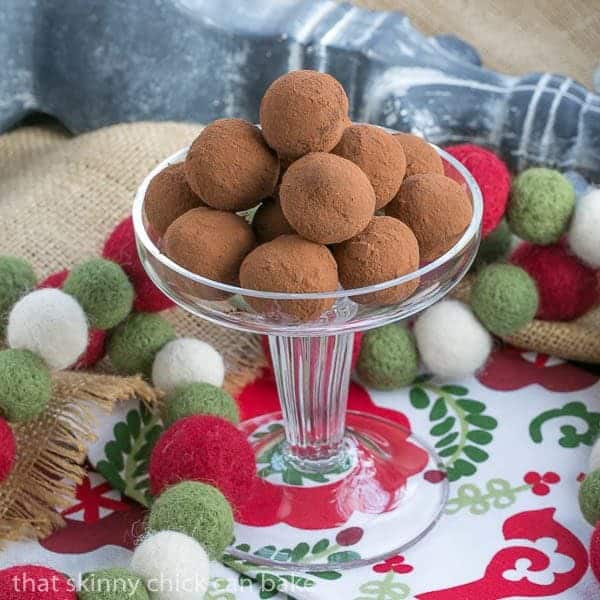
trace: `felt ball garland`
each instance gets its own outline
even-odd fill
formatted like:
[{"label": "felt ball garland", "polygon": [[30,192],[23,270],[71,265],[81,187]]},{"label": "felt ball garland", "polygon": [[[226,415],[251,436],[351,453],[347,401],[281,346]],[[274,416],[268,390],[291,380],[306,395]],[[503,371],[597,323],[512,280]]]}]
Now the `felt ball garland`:
[{"label": "felt ball garland", "polygon": [[0,418],[0,483],[4,481],[7,478],[11,471],[14,463],[16,452],[16,444],[14,435],[12,429],[5,419]]},{"label": "felt ball garland", "polygon": [[0,599],[5,600],[77,600],[77,595],[71,581],[61,573],[52,569],[35,565],[20,565],[0,570]]},{"label": "felt ball garland", "polygon": [[574,213],[568,233],[568,243],[572,252],[583,262],[590,267],[596,269],[600,268],[600,243],[599,239],[600,225],[600,190],[595,189],[586,194],[577,201]]},{"label": "felt ball garland", "polygon": [[82,585],[78,595],[79,600],[121,600],[128,597],[132,600],[149,600],[150,596],[141,578],[128,570],[123,568],[106,568],[108,569],[99,570],[86,573],[82,580]]},{"label": "felt ball garland", "polygon": [[6,317],[10,309],[23,294],[35,287],[37,279],[32,267],[24,260],[18,257],[6,256],[0,257],[0,335],[3,335],[6,322]]},{"label": "felt ball garland", "polygon": [[590,542],[590,547],[589,551],[590,557],[590,567],[596,578],[600,583],[600,524],[597,524],[592,535]]},{"label": "felt ball garland", "polygon": [[579,489],[579,503],[581,511],[585,519],[594,527],[600,520],[600,470],[596,470],[587,474]]}]

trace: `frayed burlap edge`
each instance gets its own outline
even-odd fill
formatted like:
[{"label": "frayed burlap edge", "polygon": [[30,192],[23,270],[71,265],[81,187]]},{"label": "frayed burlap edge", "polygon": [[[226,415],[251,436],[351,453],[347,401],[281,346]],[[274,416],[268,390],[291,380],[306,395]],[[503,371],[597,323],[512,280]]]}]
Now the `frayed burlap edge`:
[{"label": "frayed burlap edge", "polygon": [[[516,347],[554,356],[567,360],[596,364],[600,364],[600,306],[596,306],[590,311],[578,319],[570,322],[562,322],[535,320],[511,336],[502,337],[503,341]],[[469,302],[471,290],[474,280],[474,275],[469,275],[451,292],[454,298]]]},{"label": "frayed burlap edge", "polygon": [[133,398],[138,398],[154,410],[158,402],[158,394],[140,377],[121,378],[113,376],[71,372],[62,372],[53,376],[53,396],[47,408],[41,416],[26,423],[18,424],[13,427],[17,445],[17,454],[15,464],[8,478],[0,487],[0,543],[24,539],[42,538],[65,524],[60,512],[72,502],[75,488],[87,475],[83,465],[86,455],[87,444],[94,440],[95,413],[94,408],[100,408],[109,412],[115,402]]}]

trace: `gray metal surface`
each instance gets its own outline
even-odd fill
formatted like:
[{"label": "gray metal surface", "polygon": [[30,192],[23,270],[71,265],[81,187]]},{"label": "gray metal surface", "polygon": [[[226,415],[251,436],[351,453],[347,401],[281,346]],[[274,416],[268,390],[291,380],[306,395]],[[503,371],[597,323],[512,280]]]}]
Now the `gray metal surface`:
[{"label": "gray metal surface", "polygon": [[34,110],[53,115],[76,133],[119,122],[143,120],[189,120],[205,122],[224,116],[240,116],[256,122],[260,97],[273,78],[292,69],[309,68],[330,72],[341,81],[349,94],[352,119],[422,133],[435,143],[470,140],[498,149],[516,170],[534,163],[554,164],[564,169],[576,169],[595,181],[600,179],[600,97],[569,79],[552,74],[535,74],[520,78],[510,77],[481,68],[476,50],[453,36],[425,37],[400,13],[369,11],[325,0],[0,0],[0,55],[3,67],[0,77],[0,130],[5,130]]}]

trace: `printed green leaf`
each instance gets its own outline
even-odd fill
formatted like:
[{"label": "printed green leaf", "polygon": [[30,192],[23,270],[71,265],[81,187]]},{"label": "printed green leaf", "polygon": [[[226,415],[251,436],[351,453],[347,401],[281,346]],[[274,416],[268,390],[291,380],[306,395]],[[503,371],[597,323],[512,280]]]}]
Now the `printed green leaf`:
[{"label": "printed green leaf", "polygon": [[483,462],[489,458],[488,453],[481,449],[474,446],[465,446],[463,449],[464,454],[470,459],[478,463]]},{"label": "printed green leaf", "polygon": [[468,394],[468,389],[462,386],[454,385],[445,385],[440,388],[444,391],[450,394],[457,396],[463,396]]},{"label": "printed green leaf", "polygon": [[447,409],[446,404],[443,398],[438,398],[435,402],[430,412],[430,417],[429,417],[431,421],[436,421],[444,417],[447,413]]},{"label": "printed green leaf", "polygon": [[301,542],[294,547],[291,554],[291,562],[298,562],[303,558],[310,552],[310,548],[308,544],[304,542]]},{"label": "printed green leaf", "polygon": [[115,440],[117,443],[121,451],[126,454],[130,454],[131,448],[130,431],[127,423],[119,422],[114,427],[113,431]]},{"label": "printed green leaf", "polygon": [[325,580],[329,580],[331,581],[339,579],[342,577],[342,573],[335,571],[318,571],[314,572],[310,571],[306,573],[308,574]]},{"label": "printed green leaf", "polygon": [[456,421],[456,418],[452,416],[448,416],[445,420],[431,428],[430,433],[437,437],[447,434],[452,428]]},{"label": "printed green leaf", "polygon": [[476,471],[476,467],[471,463],[462,459],[458,459],[454,462],[453,467],[460,475],[467,476],[473,475]]},{"label": "printed green leaf", "polygon": [[429,406],[430,401],[428,396],[426,392],[422,388],[418,387],[413,387],[410,391],[409,395],[410,401],[414,408],[419,409],[423,409]]},{"label": "printed green leaf", "polygon": [[277,551],[276,547],[272,545],[268,545],[263,547],[262,547],[255,551],[254,555],[261,557],[261,558],[270,559],[274,556]]},{"label": "printed green leaf", "polygon": [[600,432],[600,412],[590,412],[583,402],[573,401],[567,403],[561,408],[552,409],[544,412],[531,421],[529,428],[531,439],[536,443],[540,443],[543,441],[542,432],[542,428],[545,423],[554,419],[568,417],[574,417],[581,420],[584,427],[579,426],[579,428],[584,430],[580,432],[571,424],[563,425],[560,429],[562,436],[558,441],[559,445],[565,448],[575,448],[581,445],[592,445]]},{"label": "printed green leaf", "polygon": [[468,413],[472,413],[477,414],[481,413],[486,409],[485,404],[479,401],[474,400],[470,399],[461,398],[456,401],[458,406]]},{"label": "printed green leaf", "polygon": [[327,558],[327,562],[332,564],[339,563],[343,563],[358,560],[360,560],[360,554],[354,551],[341,551],[330,554]]},{"label": "printed green leaf", "polygon": [[290,560],[292,552],[292,550],[288,548],[285,548],[278,551],[272,559],[278,562],[286,562]]},{"label": "printed green leaf", "polygon": [[251,548],[250,545],[246,544],[247,543],[243,543],[236,546],[236,549],[242,552],[248,553],[249,552]]},{"label": "printed green leaf", "polygon": [[112,487],[118,490],[122,490],[126,488],[126,484],[121,476],[119,470],[115,468],[115,466],[109,462],[105,460],[100,460],[96,466],[96,470],[110,483]]},{"label": "printed green leaf", "polygon": [[439,456],[444,458],[452,456],[458,449],[458,445],[454,445],[445,448],[438,452]]},{"label": "printed green leaf", "polygon": [[458,438],[459,434],[458,432],[453,432],[443,438],[436,443],[435,446],[437,448],[442,448],[453,442]]},{"label": "printed green leaf", "polygon": [[307,578],[295,575],[287,574],[282,574],[281,578],[296,586],[301,587],[313,587],[315,584],[315,582]]},{"label": "printed green leaf", "polygon": [[494,418],[486,415],[470,414],[466,416],[466,421],[471,424],[482,429],[489,430],[494,430],[497,426],[497,420]]},{"label": "printed green leaf", "polygon": [[317,542],[312,548],[311,552],[316,555],[320,554],[326,550],[329,546],[329,540],[325,538]]},{"label": "printed green leaf", "polygon": [[295,469],[288,466],[282,473],[282,478],[285,483],[292,485],[302,485],[302,474]]},{"label": "printed green leaf", "polygon": [[467,433],[467,439],[472,442],[481,445],[485,445],[490,443],[493,439],[492,435],[488,432],[483,430],[472,430]]}]

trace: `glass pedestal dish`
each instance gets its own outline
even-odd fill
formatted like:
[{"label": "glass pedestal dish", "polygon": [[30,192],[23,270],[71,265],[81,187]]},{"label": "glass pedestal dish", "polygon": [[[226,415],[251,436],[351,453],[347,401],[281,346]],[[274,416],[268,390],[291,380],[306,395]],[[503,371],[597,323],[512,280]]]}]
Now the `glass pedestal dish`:
[{"label": "glass pedestal dish", "polygon": [[[267,336],[282,411],[243,422],[241,426],[255,449],[259,479],[249,503],[236,511],[235,544],[227,552],[236,558],[258,564],[323,573],[373,563],[404,551],[430,531],[440,517],[449,493],[443,462],[426,442],[407,429],[403,418],[387,419],[367,413],[347,410],[354,333],[409,318],[441,299],[459,282],[471,266],[479,246],[482,200],[478,187],[464,167],[444,151],[436,148],[444,161],[447,174],[464,185],[473,207],[472,221],[459,241],[443,256],[398,279],[365,288],[324,293],[289,294],[251,290],[212,281],[188,271],[161,253],[158,239],[149,226],[144,213],[144,199],[148,183],[162,168],[185,159],[187,148],[166,159],[149,174],[137,192],[133,210],[133,218],[140,257],[149,276],[160,289],[186,311],[220,325]],[[327,298],[335,301],[331,309],[313,322],[299,322],[286,315],[286,303]],[[394,305],[382,306],[354,302],[360,296],[410,282],[417,287],[410,297]],[[255,297],[269,300],[273,310],[269,315],[255,312],[243,298]],[[226,299],[217,301],[203,299],[217,295]]]}]

